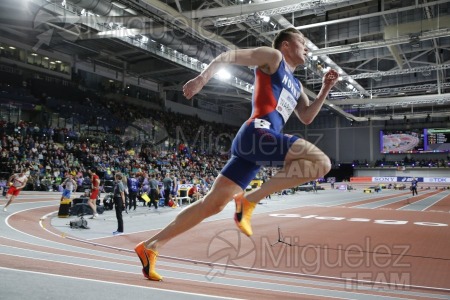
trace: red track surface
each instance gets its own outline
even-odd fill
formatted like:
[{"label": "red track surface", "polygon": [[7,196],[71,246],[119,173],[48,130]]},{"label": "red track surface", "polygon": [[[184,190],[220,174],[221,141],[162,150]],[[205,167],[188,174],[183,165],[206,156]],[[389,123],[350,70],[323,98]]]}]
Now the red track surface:
[{"label": "red track surface", "polygon": [[[89,241],[68,236],[52,227],[50,218],[41,219],[57,209],[57,202],[53,205],[34,208],[13,214],[7,220],[8,225],[16,231],[40,238],[43,243],[29,242],[29,238],[22,235],[16,238],[0,236],[0,245],[10,248],[30,250],[73,258],[89,259],[93,262],[108,262],[132,268],[132,273],[125,271],[112,271],[87,264],[74,265],[67,262],[38,259],[32,257],[16,259],[14,254],[0,253],[0,267],[99,280],[134,286],[146,286],[197,294],[250,299],[272,299],[280,296],[280,291],[271,288],[271,284],[286,290],[282,295],[283,299],[314,299],[330,297],[346,298],[375,296],[384,297],[411,298],[411,292],[415,292],[413,299],[428,299],[432,296],[450,297],[450,287],[450,196],[443,191],[422,191],[419,196],[410,199],[410,203],[416,202],[438,193],[442,193],[442,199],[422,212],[396,210],[406,205],[404,200],[376,209],[358,209],[352,207],[394,197],[384,193],[362,200],[335,207],[317,206],[300,207],[282,211],[256,214],[253,219],[254,236],[250,239],[237,232],[231,219],[205,222],[167,244],[161,252],[158,269],[165,278],[164,282],[152,282],[144,279],[140,271],[140,264],[132,249],[136,244],[152,235],[152,231],[141,232]],[[72,246],[65,249],[57,249],[53,246],[46,246],[45,241]],[[278,227],[283,235],[281,240],[292,245],[278,243]],[[39,201],[24,197],[16,203],[31,201],[35,204]],[[251,289],[245,284],[255,282]],[[108,254],[122,257],[111,259]],[[327,291],[316,294],[310,291]]]}]

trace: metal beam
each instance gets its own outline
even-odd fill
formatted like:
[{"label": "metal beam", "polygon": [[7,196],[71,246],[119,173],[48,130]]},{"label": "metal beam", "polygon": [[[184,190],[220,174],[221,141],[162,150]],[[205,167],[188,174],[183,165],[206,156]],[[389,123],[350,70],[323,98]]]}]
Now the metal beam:
[{"label": "metal beam", "polygon": [[369,107],[383,106],[399,106],[423,104],[441,103],[450,102],[450,92],[445,94],[437,95],[419,95],[403,97],[376,98],[370,99],[370,104],[367,99],[349,99],[335,100],[329,102],[337,106],[356,105],[365,105]]},{"label": "metal beam", "polygon": [[[356,50],[360,50],[377,48],[401,44],[410,43],[410,38],[408,34],[404,36],[397,37],[381,41],[371,41],[339,46],[329,47],[315,50],[311,50],[309,55],[314,56],[335,54],[340,53],[351,52]],[[421,33],[420,38],[421,41],[426,40],[437,38],[450,36],[450,28],[444,28],[425,32]]]},{"label": "metal beam", "polygon": [[[224,6],[209,9],[197,10],[182,13],[187,17],[195,19],[200,18],[207,18],[225,16],[232,16],[242,14],[253,14],[251,13],[272,9],[276,9],[282,5],[286,6],[293,5],[299,2],[298,0],[288,0],[284,1],[276,0],[269,0],[269,1],[257,3],[234,5],[223,7]],[[303,2],[307,2],[307,0],[303,0]]]},{"label": "metal beam", "polygon": [[[448,0],[438,0],[440,1],[435,1],[417,5],[409,6],[401,8],[389,10],[373,13],[355,16],[354,17],[342,18],[334,20],[322,22],[312,23],[300,26],[294,27],[301,31],[301,30],[318,27],[322,27],[330,25],[333,25],[346,22],[356,21],[364,19],[369,18],[386,15],[387,14],[396,14],[400,12],[427,7],[443,4],[448,2]],[[276,34],[281,30],[271,31],[263,33],[261,34],[265,35],[272,35]]]},{"label": "metal beam", "polygon": [[[275,7],[263,10],[250,9],[250,6],[255,5],[265,5],[263,4],[253,4],[243,5],[247,10],[241,12],[235,8],[234,10],[234,14],[239,14],[238,16],[222,18],[215,20],[215,26],[217,27],[230,25],[244,22],[255,21],[260,21],[261,17],[266,16],[280,15],[302,10],[314,9],[323,8],[328,5],[343,3],[349,3],[348,5],[352,5],[347,0],[328,0],[312,1],[308,0],[296,1],[290,1],[285,1],[282,3],[287,5],[282,6],[278,3]],[[287,4],[289,3],[294,3],[292,4]]]},{"label": "metal beam", "polygon": [[450,69],[450,64],[442,64],[440,65],[428,66],[412,68],[410,69],[397,70],[385,71],[381,71],[370,73],[362,73],[354,75],[344,76],[343,75],[343,79],[347,79],[349,78],[356,79],[369,78],[373,78],[385,76],[393,76],[397,75],[408,74],[417,72],[432,71],[442,70],[446,69]]}]

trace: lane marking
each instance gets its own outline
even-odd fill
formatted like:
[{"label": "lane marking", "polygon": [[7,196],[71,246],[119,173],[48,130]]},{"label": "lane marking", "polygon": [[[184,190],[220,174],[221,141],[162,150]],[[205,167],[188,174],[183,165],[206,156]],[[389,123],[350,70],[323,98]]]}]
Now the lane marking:
[{"label": "lane marking", "polygon": [[[37,275],[47,275],[47,276],[63,278],[72,280],[75,279],[83,281],[95,282],[100,283],[116,285],[130,287],[148,289],[156,291],[171,293],[176,294],[188,295],[204,297],[208,298],[225,299],[240,299],[238,298],[224,297],[211,295],[207,295],[198,293],[186,292],[179,291],[168,289],[164,289],[153,287],[142,286],[138,285],[134,285],[122,283],[107,281],[100,280],[96,279],[89,279],[71,276],[63,275],[32,271],[17,269],[4,267],[0,267],[1,270],[9,271],[13,271],[25,273],[29,273]],[[124,272],[127,273],[129,272]]]}]

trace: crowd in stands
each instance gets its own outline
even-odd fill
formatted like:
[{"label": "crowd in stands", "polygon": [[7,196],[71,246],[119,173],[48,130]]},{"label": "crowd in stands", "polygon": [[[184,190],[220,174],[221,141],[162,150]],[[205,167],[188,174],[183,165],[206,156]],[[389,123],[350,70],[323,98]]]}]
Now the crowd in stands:
[{"label": "crowd in stands", "polygon": [[[22,128],[7,135],[6,130],[2,130],[1,137],[1,144],[0,171],[4,180],[12,173],[25,169],[30,171],[29,183],[33,189],[41,189],[40,185],[45,185],[45,190],[54,189],[62,180],[68,171],[80,180],[85,178],[88,169],[95,168],[102,179],[112,179],[112,173],[121,172],[126,175],[137,174],[144,176],[155,173],[161,176],[169,172],[175,174],[180,183],[204,183],[209,187],[227,159],[227,155],[217,156],[188,151],[186,147],[178,147],[174,145],[166,150],[156,151],[151,147],[144,144],[137,150],[114,146],[105,142],[95,143],[84,141],[66,140],[63,144],[55,142],[55,137],[64,130],[52,129],[46,130],[47,134],[42,134],[42,130],[37,130],[32,126],[27,126],[27,122],[21,122],[21,126],[8,124],[12,128]],[[82,182],[78,182],[81,187]]]},{"label": "crowd in stands", "polygon": [[[42,190],[56,190],[68,171],[77,178],[78,187],[89,186],[87,170],[94,168],[102,179],[110,179],[115,172],[121,172],[127,176],[138,175],[144,178],[153,173],[157,174],[160,180],[169,172],[175,176],[180,184],[187,183],[202,185],[202,192],[207,191],[227,160],[232,139],[237,129],[223,124],[205,122],[196,117],[155,109],[147,109],[130,103],[113,100],[91,91],[80,89],[68,82],[57,80],[42,80],[34,78],[23,81],[21,78],[2,74],[0,86],[6,101],[39,104],[43,109],[32,114],[42,113],[41,122],[21,121],[13,122],[10,117],[0,119],[1,156],[0,161],[0,176],[4,181],[12,173],[25,169],[30,171],[27,189]],[[50,115],[55,114],[66,121],[58,127],[53,124]],[[129,127],[137,132],[136,136],[128,134]],[[93,126],[98,127],[98,131],[85,130]],[[114,135],[117,139],[105,139],[106,135]],[[20,99],[9,97],[16,94],[23,95]],[[65,127],[67,120],[70,126]],[[262,174],[268,173],[264,169]]]}]

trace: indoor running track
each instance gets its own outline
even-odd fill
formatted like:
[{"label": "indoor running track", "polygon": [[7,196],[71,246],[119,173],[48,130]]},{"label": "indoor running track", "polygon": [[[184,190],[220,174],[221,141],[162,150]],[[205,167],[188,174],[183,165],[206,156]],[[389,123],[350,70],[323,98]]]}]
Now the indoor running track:
[{"label": "indoor running track", "polygon": [[25,192],[9,207],[8,212],[0,211],[0,278],[2,299],[117,299],[144,297],[151,299],[272,299],[278,297],[292,299],[450,299],[450,192],[446,190],[425,190],[412,199],[407,191],[384,191],[379,194],[365,194],[360,190],[349,192],[326,190],[316,194],[303,192],[285,196],[274,196],[258,205],[252,220],[254,233],[251,239],[237,232],[232,217],[234,208],[232,202],[218,215],[208,220],[165,245],[160,254],[157,270],[165,277],[163,282],[151,282],[142,276],[140,263],[133,250],[137,243],[149,237],[173,219],[180,209],[160,208],[157,213],[142,206],[124,215],[126,234],[112,237],[116,224],[114,211],[106,211],[98,220],[88,220],[90,230],[70,229],[68,222],[77,218],[56,218],[60,194]]}]

